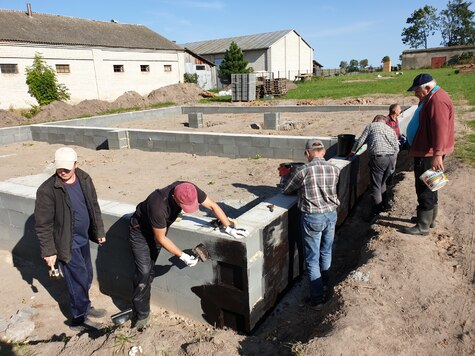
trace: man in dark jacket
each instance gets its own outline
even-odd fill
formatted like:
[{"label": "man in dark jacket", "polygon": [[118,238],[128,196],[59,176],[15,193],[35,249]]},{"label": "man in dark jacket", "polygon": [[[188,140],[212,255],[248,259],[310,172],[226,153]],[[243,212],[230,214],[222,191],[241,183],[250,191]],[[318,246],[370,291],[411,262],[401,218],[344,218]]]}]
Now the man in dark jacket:
[{"label": "man in dark jacket", "polygon": [[88,319],[89,316],[96,317],[105,316],[105,310],[94,309],[89,299],[89,291],[93,276],[89,240],[102,244],[106,242],[104,227],[94,185],[90,176],[85,172],[77,168],[77,154],[72,148],[62,147],[55,152],[55,163],[56,173],[45,181],[37,190],[35,209],[36,233],[40,242],[41,256],[53,271],[57,262],[60,271],[64,276],[69,293],[72,318],[70,324],[71,329],[81,331],[92,328],[96,328],[100,325]]}]

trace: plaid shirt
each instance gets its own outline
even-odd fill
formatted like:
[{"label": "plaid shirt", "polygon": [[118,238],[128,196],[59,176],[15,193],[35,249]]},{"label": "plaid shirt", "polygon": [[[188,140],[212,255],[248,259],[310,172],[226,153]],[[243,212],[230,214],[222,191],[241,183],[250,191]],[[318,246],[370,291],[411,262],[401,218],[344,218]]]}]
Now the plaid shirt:
[{"label": "plaid shirt", "polygon": [[307,213],[322,213],[334,211],[340,203],[337,194],[337,186],[340,169],[329,163],[323,158],[315,158],[310,162],[303,166],[290,178],[283,191],[284,194],[290,194],[298,190],[298,206],[301,211]]},{"label": "plaid shirt", "polygon": [[354,145],[351,151],[354,153],[366,143],[367,143],[369,153],[372,155],[378,155],[397,154],[399,151],[399,145],[397,137],[393,129],[391,128],[383,122],[375,122],[366,126],[363,132]]},{"label": "plaid shirt", "polygon": [[393,129],[396,134],[398,139],[401,137],[400,129],[399,127],[398,118],[394,119],[389,116],[387,116],[386,119],[386,124]]}]

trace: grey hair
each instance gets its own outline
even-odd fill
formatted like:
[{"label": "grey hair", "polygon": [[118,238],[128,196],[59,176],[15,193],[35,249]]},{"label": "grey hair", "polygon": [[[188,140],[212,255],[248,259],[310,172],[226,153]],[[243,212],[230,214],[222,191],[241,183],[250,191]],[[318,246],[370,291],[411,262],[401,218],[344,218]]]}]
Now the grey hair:
[{"label": "grey hair", "polygon": [[376,115],[373,120],[372,122],[374,123],[375,122],[381,122],[386,121],[386,116],[384,115]]},{"label": "grey hair", "polygon": [[419,86],[420,89],[423,89],[427,87],[430,87],[430,89],[433,89],[436,85],[437,84],[435,80],[433,80],[429,82]]}]

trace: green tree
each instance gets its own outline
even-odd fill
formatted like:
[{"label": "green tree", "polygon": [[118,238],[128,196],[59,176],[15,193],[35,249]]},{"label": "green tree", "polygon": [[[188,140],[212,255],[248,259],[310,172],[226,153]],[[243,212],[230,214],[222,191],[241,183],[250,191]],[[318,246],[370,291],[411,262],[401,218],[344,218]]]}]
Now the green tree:
[{"label": "green tree", "polygon": [[339,68],[345,70],[343,69],[347,69],[348,65],[348,62],[346,61],[341,61],[339,65]]},{"label": "green tree", "polygon": [[68,100],[70,96],[67,89],[64,84],[58,83],[55,73],[52,68],[48,66],[39,53],[36,53],[31,67],[26,67],[26,83],[29,89],[28,93],[36,99],[40,106],[45,105],[57,100],[61,101]]},{"label": "green tree", "polygon": [[361,70],[365,70],[368,65],[368,59],[364,59],[359,61],[359,66]]},{"label": "green tree", "polygon": [[437,15],[437,9],[427,5],[422,8],[415,10],[412,14],[405,22],[411,26],[402,29],[402,43],[408,45],[412,48],[418,48],[420,47],[427,48],[428,37],[434,35],[437,29],[438,29],[439,19]]},{"label": "green tree", "polygon": [[248,67],[248,63],[245,59],[242,51],[238,45],[233,41],[230,46],[225,52],[224,59],[219,68],[218,73],[220,78],[224,79],[223,81],[230,82],[231,74],[248,73],[252,72],[254,70],[250,67]]},{"label": "green tree", "polygon": [[445,46],[468,45],[475,45],[475,27],[474,16],[475,12],[469,9],[472,3],[470,2],[459,0],[448,1],[447,8],[441,12],[441,22],[440,20],[442,40],[441,44]]},{"label": "green tree", "polygon": [[351,61],[350,59],[349,65],[347,69],[348,72],[357,72],[358,70],[358,64],[359,64],[358,60],[354,59],[352,59]]}]

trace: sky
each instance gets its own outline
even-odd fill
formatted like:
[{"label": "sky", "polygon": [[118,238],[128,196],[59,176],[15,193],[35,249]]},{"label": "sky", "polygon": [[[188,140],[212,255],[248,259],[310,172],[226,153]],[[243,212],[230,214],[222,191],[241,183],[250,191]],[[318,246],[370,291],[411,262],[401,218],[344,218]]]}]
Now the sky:
[{"label": "sky", "polygon": [[[170,0],[61,0],[29,0],[33,12],[52,14],[103,21],[115,20],[121,23],[145,25],[168,39],[180,44],[191,42],[239,36],[291,29],[295,30],[314,50],[314,58],[327,69],[338,68],[341,61],[368,59],[369,65],[376,67],[381,65],[381,59],[385,56],[390,56],[393,65],[400,63],[399,57],[403,50],[410,49],[402,43],[401,34],[407,19],[416,10],[426,5],[434,6],[439,11],[445,9],[449,0],[352,1],[346,0],[335,1],[307,0]],[[0,9],[25,11],[27,1],[9,0],[0,0]],[[440,34],[429,38],[428,47],[439,47],[441,40]],[[470,9],[475,12],[475,6],[472,2]]]}]

